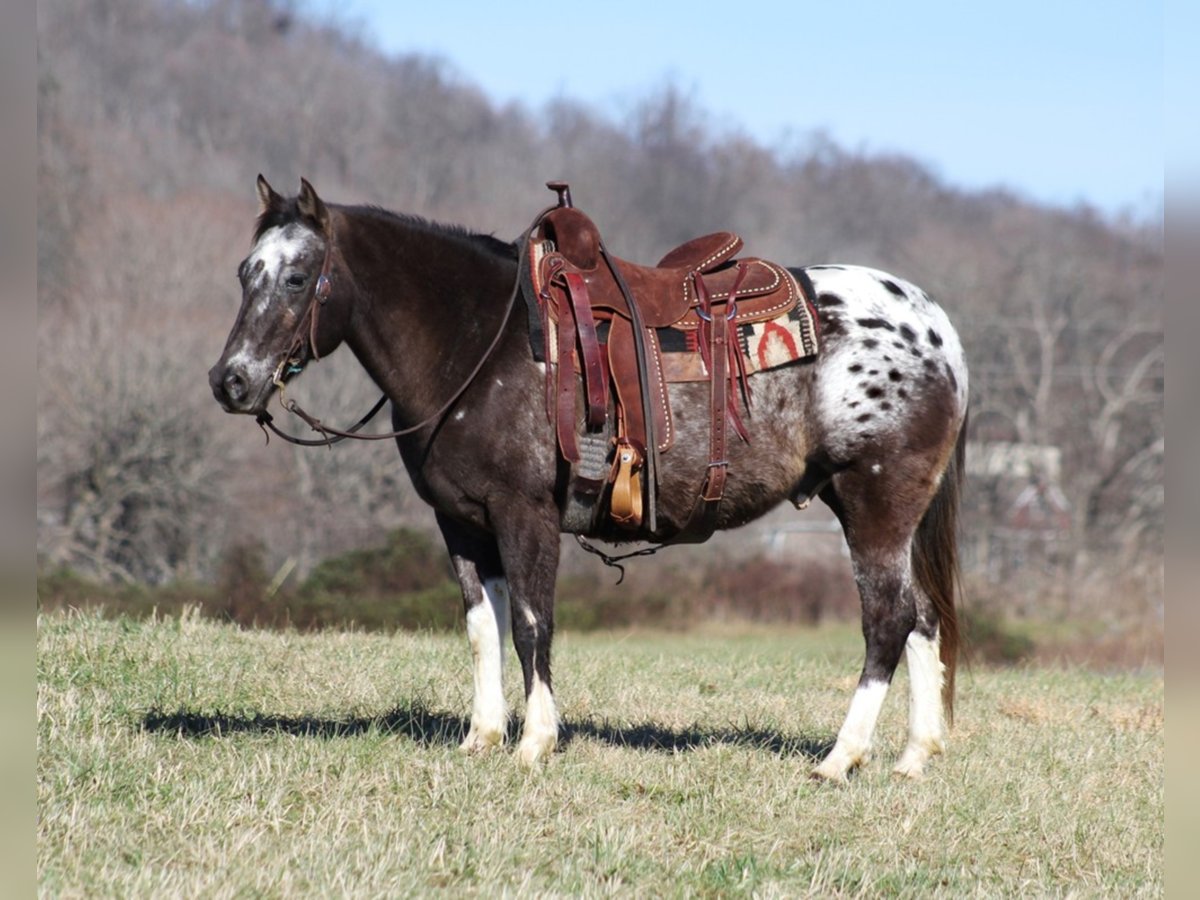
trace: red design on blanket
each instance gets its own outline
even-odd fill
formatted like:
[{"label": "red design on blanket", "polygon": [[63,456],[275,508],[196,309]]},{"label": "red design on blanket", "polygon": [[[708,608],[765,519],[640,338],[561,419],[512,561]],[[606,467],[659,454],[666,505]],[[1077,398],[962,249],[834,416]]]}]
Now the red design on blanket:
[{"label": "red design on blanket", "polygon": [[[785,362],[799,358],[799,354],[794,340],[788,329],[778,324],[776,319],[764,323],[763,332],[757,344],[756,355],[761,369],[767,369]],[[782,349],[778,345],[771,346],[777,342],[782,342]]]}]

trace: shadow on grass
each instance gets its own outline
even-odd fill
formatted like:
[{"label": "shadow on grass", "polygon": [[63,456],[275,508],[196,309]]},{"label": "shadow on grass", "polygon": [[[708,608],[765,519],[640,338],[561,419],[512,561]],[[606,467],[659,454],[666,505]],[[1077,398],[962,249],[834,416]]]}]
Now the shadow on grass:
[{"label": "shadow on grass", "polygon": [[560,748],[579,738],[590,739],[616,746],[645,751],[684,752],[719,745],[747,747],[786,757],[801,756],[816,761],[823,758],[833,746],[833,739],[784,734],[771,730],[753,728],[749,726],[714,728],[697,725],[681,729],[674,729],[651,723],[620,725],[587,720],[564,722],[560,735]]},{"label": "shadow on grass", "polygon": [[[341,719],[304,716],[242,715],[219,713],[201,713],[184,709],[172,712],[150,710],[139,723],[143,730],[189,738],[220,737],[238,733],[281,733],[306,737],[329,738],[351,737],[372,732],[406,737],[423,746],[458,745],[468,731],[469,722],[461,716],[431,710],[417,702],[382,715]],[[620,725],[590,720],[564,720],[560,730],[560,750],[579,738],[640,751],[683,752],[719,745],[749,747],[785,757],[800,756],[815,761],[824,757],[833,746],[834,739],[782,734],[772,730],[743,727],[712,728],[696,725],[679,730],[651,723]],[[510,736],[519,734],[522,722],[515,718],[510,724]]]}]

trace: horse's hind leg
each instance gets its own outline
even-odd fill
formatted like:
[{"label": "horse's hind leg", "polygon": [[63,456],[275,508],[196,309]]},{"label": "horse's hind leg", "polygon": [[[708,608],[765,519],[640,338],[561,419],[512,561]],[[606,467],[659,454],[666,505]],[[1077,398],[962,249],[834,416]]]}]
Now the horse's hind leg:
[{"label": "horse's hind leg", "polygon": [[462,750],[473,753],[500,745],[505,737],[507,718],[503,688],[503,663],[505,634],[509,627],[509,593],[495,538],[485,533],[473,530],[439,514],[437,518],[463,595],[467,634],[473,657],[473,701],[469,732],[461,745]]},{"label": "horse's hind leg", "polygon": [[894,768],[896,774],[915,779],[923,777],[926,762],[934,755],[942,753],[945,748],[945,731],[942,694],[944,666],[940,659],[940,641],[939,626],[919,619],[916,627],[910,634],[906,642],[906,660],[910,684],[909,725],[909,739],[903,754]]},{"label": "horse's hind leg", "polygon": [[917,586],[912,564],[913,536],[929,499],[916,485],[929,483],[894,462],[885,473],[882,464],[852,468],[838,474],[821,495],[841,519],[851,551],[853,570],[862,603],[862,625],[866,648],[865,663],[850,708],[832,751],[813,774],[832,781],[845,781],[850,770],[869,759],[877,719],[902,653],[908,648],[913,695],[910,711],[925,756],[904,754],[905,774],[918,775],[929,753],[941,750],[941,671],[937,648],[937,618],[931,604]]}]

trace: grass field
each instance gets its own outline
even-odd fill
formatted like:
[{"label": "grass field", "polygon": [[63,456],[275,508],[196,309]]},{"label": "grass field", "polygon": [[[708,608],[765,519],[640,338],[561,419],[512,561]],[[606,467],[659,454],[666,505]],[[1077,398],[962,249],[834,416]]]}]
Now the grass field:
[{"label": "grass field", "polygon": [[[961,674],[959,710],[948,753],[920,784],[894,781],[889,770],[904,744],[907,680],[902,667],[881,720],[875,760],[842,789],[806,780],[815,755],[827,750],[846,710],[862,651],[855,628],[796,631],[734,629],[685,635],[562,635],[556,646],[556,679],[566,731],[560,750],[542,771],[520,771],[510,749],[470,759],[456,751],[470,702],[469,652],[462,635],[252,632],[185,617],[148,622],[55,612],[38,621],[38,879],[43,896],[398,896],[439,892],[456,895],[797,896],[1158,896],[1163,891],[1163,675],[974,668]],[[519,714],[517,666],[510,651],[509,704]]]}]

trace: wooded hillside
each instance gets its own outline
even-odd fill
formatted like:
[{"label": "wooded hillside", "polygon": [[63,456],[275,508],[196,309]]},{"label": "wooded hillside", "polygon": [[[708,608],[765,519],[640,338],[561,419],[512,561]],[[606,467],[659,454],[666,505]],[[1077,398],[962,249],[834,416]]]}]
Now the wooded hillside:
[{"label": "wooded hillside", "polygon": [[[911,158],[852,153],[817,134],[795,146],[774,149],[720,128],[671,84],[647,95],[627,119],[614,122],[567,100],[537,110],[497,106],[435,59],[385,56],[335,27],[308,22],[274,0],[40,0],[38,6],[39,276],[38,547],[43,566],[65,565],[106,578],[156,582],[211,575],[221,553],[235,541],[261,538],[274,558],[295,557],[303,566],[378,537],[386,526],[430,523],[391,447],[366,445],[310,453],[263,442],[251,421],[225,416],[212,400],[205,374],[219,352],[240,300],[234,269],[247,250],[256,204],[256,172],[291,192],[303,174],[330,200],[375,204],[511,238],[549,201],[543,182],[564,177],[620,255],[650,259],[690,236],[718,229],[738,230],[755,253],[788,263],[851,262],[887,268],[923,286],[944,305],[963,336],[971,369],[972,464],[964,538],[976,578],[1032,588],[1020,595],[1035,605],[1047,584],[1075,605],[1122,596],[1149,615],[1160,613],[1163,528],[1163,259],[1159,226],[1107,220],[1089,209],[1049,209],[1004,192],[968,193],[950,188]],[[357,416],[373,399],[372,388],[347,353],[322,362],[296,388],[310,408]]]}]

